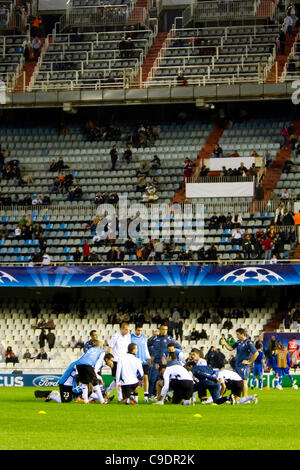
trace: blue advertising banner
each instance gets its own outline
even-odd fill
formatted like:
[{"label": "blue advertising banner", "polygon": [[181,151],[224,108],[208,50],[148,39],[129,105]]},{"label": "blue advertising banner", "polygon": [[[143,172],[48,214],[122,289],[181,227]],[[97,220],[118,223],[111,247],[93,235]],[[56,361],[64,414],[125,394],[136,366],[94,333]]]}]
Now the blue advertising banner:
[{"label": "blue advertising banner", "polygon": [[103,287],[111,286],[134,287],[161,286],[277,286],[300,285],[300,265],[219,266],[211,265],[167,265],[158,264],[154,265],[99,265],[95,266],[29,267],[0,267],[0,287]]},{"label": "blue advertising banner", "polygon": [[284,345],[288,346],[289,342],[293,340],[294,338],[296,341],[298,346],[298,350],[300,350],[300,333],[292,333],[294,332],[288,333],[266,332],[268,333],[264,333],[263,339],[264,349],[266,352],[269,348],[269,344],[272,339],[273,339],[282,345]]},{"label": "blue advertising banner", "polygon": [[[0,373],[0,387],[47,387],[45,388],[54,387],[59,387],[58,382],[62,374],[54,374],[54,375],[50,373],[46,374],[37,374],[23,373],[25,374]],[[108,386],[112,382],[113,378],[111,375],[102,375],[103,380],[105,385]]]}]

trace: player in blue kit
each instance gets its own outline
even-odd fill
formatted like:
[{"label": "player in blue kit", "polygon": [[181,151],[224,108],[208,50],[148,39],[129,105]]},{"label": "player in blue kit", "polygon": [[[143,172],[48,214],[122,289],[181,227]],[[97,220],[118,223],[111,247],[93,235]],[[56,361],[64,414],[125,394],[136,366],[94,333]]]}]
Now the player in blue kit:
[{"label": "player in blue kit", "polygon": [[101,369],[105,355],[105,351],[100,348],[101,343],[97,340],[94,341],[94,346],[90,348],[76,361],[76,365],[78,373],[78,380],[82,385],[82,394],[84,402],[87,404],[89,403],[88,394],[94,391],[98,400],[101,404],[105,403],[100,387],[99,382],[99,378],[96,373]]},{"label": "player in blue kit", "polygon": [[156,390],[156,383],[160,376],[158,370],[160,365],[162,365],[165,360],[165,355],[169,343],[174,343],[176,349],[181,349],[180,344],[167,334],[168,332],[168,327],[165,323],[160,326],[159,334],[153,340],[150,351],[151,357],[151,365],[149,373],[149,395],[154,397]]},{"label": "player in blue kit", "polygon": [[266,365],[265,356],[263,352],[263,346],[261,343],[257,349],[258,353],[258,355],[254,362],[253,375],[251,383],[251,389],[253,389],[255,385],[255,381],[257,377],[258,383],[258,387],[261,391],[263,388],[263,375],[265,368]]},{"label": "player in blue kit", "polygon": [[239,374],[243,381],[243,396],[246,397],[248,396],[248,380],[250,373],[250,368],[258,356],[258,352],[251,340],[247,338],[246,330],[239,328],[236,332],[238,340],[232,346],[228,344],[224,338],[221,338],[221,344],[226,347],[227,350],[231,351],[236,350],[236,360],[235,371]]},{"label": "player in blue kit", "polygon": [[131,333],[131,343],[136,344],[138,348],[137,351],[136,357],[141,360],[143,368],[144,374],[143,378],[144,396],[144,401],[146,404],[149,400],[149,381],[148,377],[151,364],[151,358],[148,347],[147,342],[147,337],[142,333],[143,329],[143,325],[136,325],[135,333]]}]

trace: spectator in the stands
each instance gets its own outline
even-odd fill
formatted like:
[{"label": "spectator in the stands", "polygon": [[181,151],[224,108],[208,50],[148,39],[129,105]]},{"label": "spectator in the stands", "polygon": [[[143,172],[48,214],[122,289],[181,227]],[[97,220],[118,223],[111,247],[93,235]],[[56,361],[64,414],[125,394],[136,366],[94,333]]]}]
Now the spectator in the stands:
[{"label": "spectator in the stands", "polygon": [[111,162],[112,164],[111,170],[115,170],[118,158],[118,153],[116,145],[113,145],[113,146],[110,151]]},{"label": "spectator in the stands", "polygon": [[43,360],[47,360],[48,358],[48,356],[44,348],[41,348],[39,353],[36,358],[36,359]]},{"label": "spectator in the stands", "polygon": [[242,222],[242,218],[240,214],[236,213],[232,216],[232,227],[235,228],[240,228],[243,221]]},{"label": "spectator in the stands", "polygon": [[281,130],[282,141],[282,145],[281,146],[287,149],[288,147],[289,140],[289,136],[288,129],[286,124],[284,124]]},{"label": "spectator in the stands", "polygon": [[231,318],[227,318],[222,327],[224,329],[225,329],[229,330],[233,328],[233,324],[231,320],[229,319]]},{"label": "spectator in the stands", "polygon": [[218,217],[216,213],[217,212],[215,212],[210,219],[209,224],[209,229],[217,229],[218,227]]},{"label": "spectator in the stands", "polygon": [[56,166],[57,164],[57,171],[62,171],[60,170],[68,169],[69,167],[69,166],[65,164],[63,158],[60,156],[58,160]]},{"label": "spectator in the stands", "polygon": [[219,144],[216,144],[213,151],[213,157],[222,158],[223,158],[223,151]]},{"label": "spectator in the stands", "polygon": [[49,167],[49,171],[57,171],[57,165],[55,159],[51,159],[53,160],[51,161]]},{"label": "spectator in the stands", "polygon": [[231,241],[232,245],[241,245],[242,243],[242,235],[241,230],[239,227],[232,231],[232,237]]},{"label": "spectator in the stands", "polygon": [[40,55],[41,45],[41,41],[37,35],[31,42],[31,47],[33,51],[34,56],[34,60],[37,61]]},{"label": "spectator in the stands", "polygon": [[122,160],[125,161],[129,164],[131,162],[132,158],[132,151],[130,146],[128,144],[123,154]]},{"label": "spectator in the stands", "polygon": [[76,338],[75,340],[75,336],[72,336],[70,341],[69,343],[69,347],[73,349],[76,347],[77,343]]},{"label": "spectator in the stands", "polygon": [[42,265],[45,266],[49,266],[51,263],[51,259],[49,255],[45,251],[42,255]]},{"label": "spectator in the stands", "polygon": [[86,239],[84,240],[83,249],[83,260],[84,262],[88,262],[89,260],[90,252],[90,248],[88,243]]},{"label": "spectator in the stands", "polygon": [[25,354],[24,352],[23,359],[26,360],[31,359],[31,354],[29,350],[30,349],[26,349]]},{"label": "spectator in the stands", "polygon": [[81,201],[83,196],[83,192],[81,186],[79,185],[77,185],[74,190],[73,194],[75,202],[76,201]]},{"label": "spectator in the stands", "polygon": [[14,364],[19,362],[19,360],[15,353],[14,352],[11,346],[8,346],[5,353],[5,362],[8,363],[12,363]]},{"label": "spectator in the stands", "polygon": [[82,256],[82,252],[80,251],[79,247],[76,247],[75,252],[73,256],[74,262],[78,262],[80,261]]},{"label": "spectator in the stands", "polygon": [[186,86],[188,84],[187,80],[184,75],[182,71],[179,71],[177,77],[177,85],[180,86]]}]

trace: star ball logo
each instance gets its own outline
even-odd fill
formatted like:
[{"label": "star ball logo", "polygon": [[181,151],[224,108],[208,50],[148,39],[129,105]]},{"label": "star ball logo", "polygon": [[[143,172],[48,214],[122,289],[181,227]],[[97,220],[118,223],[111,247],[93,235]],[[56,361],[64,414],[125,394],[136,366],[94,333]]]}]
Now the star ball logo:
[{"label": "star ball logo", "polygon": [[169,240],[173,234],[175,239],[185,239],[186,248],[192,251],[197,251],[204,243],[204,218],[205,212],[203,204],[152,204],[136,203],[129,205],[126,197],[119,200],[118,205],[108,204],[102,204],[98,206],[96,214],[99,220],[96,229],[96,234],[99,240],[131,239],[137,241],[148,239],[161,240]]},{"label": "star ball logo", "polygon": [[107,283],[109,284],[114,281],[122,281],[125,285],[129,282],[135,284],[136,282],[135,277],[144,283],[146,281],[150,282],[150,280],[146,277],[140,273],[132,269],[122,268],[108,268],[97,272],[84,281],[87,282],[92,282],[99,277],[99,284],[103,283]]},{"label": "star ball logo", "polygon": [[261,283],[262,282],[269,283],[274,280],[278,282],[285,280],[281,276],[274,272],[270,270],[265,268],[255,267],[244,267],[231,271],[217,281],[226,283],[230,278],[234,278],[233,283],[238,283],[236,282],[244,283],[248,283],[252,281]]},{"label": "star ball logo", "polygon": [[14,278],[14,277],[7,273],[3,271],[0,271],[0,283],[3,284],[7,281],[6,280],[10,281],[10,283],[14,283],[12,282],[18,283],[17,279]]}]

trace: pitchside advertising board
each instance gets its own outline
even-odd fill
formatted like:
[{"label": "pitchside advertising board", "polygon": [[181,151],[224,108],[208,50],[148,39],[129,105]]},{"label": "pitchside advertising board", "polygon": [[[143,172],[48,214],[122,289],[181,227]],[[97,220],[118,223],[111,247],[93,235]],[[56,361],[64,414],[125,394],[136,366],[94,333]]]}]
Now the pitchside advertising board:
[{"label": "pitchside advertising board", "polygon": [[170,265],[164,264],[146,265],[121,265],[44,267],[0,267],[0,287],[108,287],[139,287],[172,286],[256,286],[277,286],[300,285],[300,265],[271,264],[234,266],[200,265],[196,264],[186,265]]},{"label": "pitchside advertising board", "polygon": [[[7,373],[1,374],[0,372],[0,387],[35,387],[39,388],[46,387],[46,388],[59,386],[58,382],[62,374],[31,374],[23,373],[25,374],[17,373]],[[108,386],[114,378],[109,375],[102,375],[103,380],[105,385]]]},{"label": "pitchside advertising board", "polygon": [[[24,374],[20,375],[14,374],[8,374],[0,374],[0,387],[29,387],[44,388],[48,388],[59,387],[58,382],[61,375],[52,375],[50,374],[46,375]],[[273,374],[264,374],[263,379],[263,386],[266,387],[272,388],[274,384],[274,378],[275,378]],[[108,375],[102,375],[105,386],[109,386],[113,379],[114,380],[112,376]],[[283,387],[291,387],[290,381],[288,377],[283,377]],[[300,388],[300,374],[293,374],[293,376],[297,382],[297,384]],[[252,375],[250,375],[249,380],[249,386],[252,379]],[[258,386],[258,383],[255,385]]]}]

